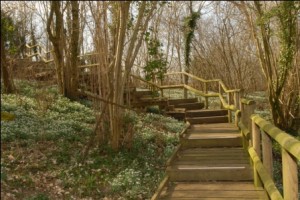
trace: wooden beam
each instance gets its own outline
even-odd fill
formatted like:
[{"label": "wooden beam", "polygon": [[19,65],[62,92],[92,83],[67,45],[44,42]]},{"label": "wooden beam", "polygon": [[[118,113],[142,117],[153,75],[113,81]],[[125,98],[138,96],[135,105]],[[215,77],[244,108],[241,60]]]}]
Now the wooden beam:
[{"label": "wooden beam", "polygon": [[179,144],[173,152],[169,159],[167,160],[166,165],[166,166],[170,166],[172,161],[176,158],[177,154],[181,147],[181,144]]},{"label": "wooden beam", "polygon": [[152,196],[151,200],[157,200],[159,197],[163,189],[168,182],[169,180],[169,176],[165,176],[165,177],[161,183],[160,184],[154,195]]},{"label": "wooden beam", "polygon": [[264,166],[272,178],[273,178],[273,164],[272,147],[272,142],[270,136],[269,136],[263,131],[261,132],[262,136],[262,146],[263,164]]},{"label": "wooden beam", "polygon": [[297,162],[293,156],[288,153],[283,147],[282,150],[282,171],[283,185],[283,189],[284,199],[298,199],[298,184],[299,182],[298,177]]},{"label": "wooden beam", "polygon": [[[260,130],[258,126],[252,120],[252,142],[253,148],[259,160],[261,160],[261,146],[260,148],[261,143],[260,134]],[[255,165],[253,166],[254,178],[254,185],[257,187],[261,187],[262,185],[261,181],[258,174],[257,166]]]}]

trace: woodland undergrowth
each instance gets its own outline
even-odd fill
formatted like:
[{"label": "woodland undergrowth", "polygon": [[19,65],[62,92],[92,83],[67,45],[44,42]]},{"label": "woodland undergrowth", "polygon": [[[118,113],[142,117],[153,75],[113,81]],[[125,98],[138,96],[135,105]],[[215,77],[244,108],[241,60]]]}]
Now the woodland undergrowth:
[{"label": "woodland undergrowth", "polygon": [[93,147],[84,164],[80,163],[82,153],[95,124],[95,118],[90,102],[86,100],[80,102],[72,101],[59,95],[56,86],[40,87],[38,83],[23,81],[17,81],[18,94],[1,94],[1,110],[11,113],[16,116],[14,121],[1,121],[1,199],[45,200],[50,199],[150,199],[164,175],[165,164],[179,141],[178,134],[184,128],[185,124],[174,119],[151,113],[138,114],[132,111],[127,111],[126,117],[131,119],[127,123],[134,123],[134,140],[131,150],[123,149],[115,153],[109,146]]}]

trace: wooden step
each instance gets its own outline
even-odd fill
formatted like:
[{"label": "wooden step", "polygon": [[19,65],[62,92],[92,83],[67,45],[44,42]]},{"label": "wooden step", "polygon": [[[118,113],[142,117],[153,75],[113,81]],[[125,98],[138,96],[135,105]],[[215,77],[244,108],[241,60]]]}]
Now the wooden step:
[{"label": "wooden step", "polygon": [[252,180],[253,176],[247,155],[245,151],[241,148],[212,148],[208,149],[202,148],[192,148],[194,149],[183,150],[179,151],[178,155],[171,163],[167,168],[167,172],[170,177],[172,181],[193,181],[230,180],[237,181]]},{"label": "wooden step", "polygon": [[200,131],[206,133],[215,133],[222,132],[224,133],[229,132],[229,133],[233,131],[234,132],[238,132],[237,129],[234,124],[226,123],[214,123],[210,124],[195,124],[191,125],[189,130],[192,131]]},{"label": "wooden step", "polygon": [[149,102],[156,101],[154,102],[158,101],[162,101],[166,102],[169,101],[165,98],[157,97],[154,96],[150,97],[146,97],[144,96],[140,98],[139,101],[145,102]]},{"label": "wooden step", "polygon": [[145,107],[155,105],[166,107],[167,105],[167,100],[145,100],[143,101],[133,102],[130,104],[134,107]]},{"label": "wooden step", "polygon": [[198,102],[198,98],[190,98],[186,99],[169,99],[169,105],[176,105],[186,103],[194,103]]},{"label": "wooden step", "polygon": [[148,90],[143,90],[141,91],[135,91],[134,94],[136,97],[140,98],[140,97],[148,95],[151,96],[154,94],[152,91]]},{"label": "wooden step", "polygon": [[219,200],[223,199],[238,200],[245,200],[243,199],[252,200],[256,200],[261,199],[265,200],[269,199],[265,191],[260,187],[254,187],[253,182],[173,182],[166,185],[162,191],[158,199],[163,199],[168,200],[166,199],[191,200]]},{"label": "wooden step", "polygon": [[191,124],[202,124],[219,123],[224,123],[228,122],[228,116],[214,116],[210,117],[186,117],[186,121],[187,121]]},{"label": "wooden step", "polygon": [[229,164],[233,163],[238,164],[247,164],[249,163],[249,159],[247,155],[247,154],[243,148],[238,148],[234,147],[236,148],[198,148],[182,149],[178,152],[176,157],[178,162],[185,163],[183,162],[190,161],[201,161],[203,165],[204,164],[225,164],[225,163]]},{"label": "wooden step", "polygon": [[252,169],[250,165],[240,164],[224,164],[203,166],[200,162],[189,162],[191,163],[183,164],[180,163],[167,167],[167,173],[169,176],[171,181],[248,181],[253,180],[253,173]]},{"label": "wooden step", "polygon": [[220,147],[241,147],[242,145],[242,139],[241,135],[237,134],[229,134],[213,133],[200,135],[192,134],[187,135],[187,137],[183,138],[182,137],[180,143],[181,141],[182,146],[184,149],[188,148],[203,147],[201,148]]},{"label": "wooden step", "polygon": [[206,117],[219,116],[223,116],[228,115],[228,111],[226,110],[188,110],[186,113],[186,117],[190,118],[195,117]]},{"label": "wooden step", "polygon": [[241,147],[242,145],[242,138],[240,133],[237,128],[234,127],[234,125],[226,123],[221,123],[223,124],[209,124],[193,125],[187,132],[185,137],[181,139],[181,143],[183,148],[205,147],[205,148],[210,147]]},{"label": "wooden step", "polygon": [[174,107],[177,108],[185,108],[187,110],[191,110],[200,109],[204,108],[204,103],[201,103],[198,102],[194,103],[186,103],[178,104]]},{"label": "wooden step", "polygon": [[169,105],[166,107],[166,111],[174,111],[175,107],[174,105]]},{"label": "wooden step", "polygon": [[150,94],[152,95],[144,95],[139,98],[140,99],[142,100],[147,99],[156,99],[156,98],[168,100],[168,98],[162,97],[158,96],[160,95],[154,94]]},{"label": "wooden step", "polygon": [[169,111],[165,112],[166,115],[174,118],[178,120],[184,120],[186,116],[185,115],[186,112],[185,109],[174,109],[173,111]]}]

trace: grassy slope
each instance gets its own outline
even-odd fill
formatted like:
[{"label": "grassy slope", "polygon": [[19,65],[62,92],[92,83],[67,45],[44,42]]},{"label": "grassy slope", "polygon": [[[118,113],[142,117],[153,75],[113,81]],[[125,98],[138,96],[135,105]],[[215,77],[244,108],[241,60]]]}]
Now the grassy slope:
[{"label": "grassy slope", "polygon": [[184,124],[173,119],[153,114],[138,114],[131,112],[127,112],[128,123],[134,124],[134,140],[132,149],[114,152],[108,147],[92,148],[85,164],[79,164],[83,149],[92,131],[95,119],[91,108],[77,102],[72,102],[58,95],[55,87],[39,88],[36,84],[24,82],[18,82],[19,91],[18,95],[1,95],[1,111],[7,111],[16,115],[16,120],[9,122],[1,122],[1,199],[8,199],[118,199],[149,199],[162,179],[164,172],[164,164],[178,142],[178,133],[183,129]]}]

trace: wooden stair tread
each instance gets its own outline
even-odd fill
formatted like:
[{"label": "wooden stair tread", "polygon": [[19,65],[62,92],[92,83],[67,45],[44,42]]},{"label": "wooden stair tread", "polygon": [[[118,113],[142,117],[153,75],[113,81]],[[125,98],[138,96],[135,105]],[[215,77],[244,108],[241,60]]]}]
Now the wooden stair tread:
[{"label": "wooden stair tread", "polygon": [[252,183],[243,183],[245,182],[239,183],[234,182],[208,183],[203,183],[178,183],[172,184],[163,190],[159,199],[200,199],[210,199],[208,200],[217,199],[219,200],[222,199],[269,199],[265,191],[261,188],[255,188]]},{"label": "wooden stair tread", "polygon": [[236,152],[243,153],[245,152],[243,148],[235,148],[237,147],[231,148],[226,147],[222,148],[193,148],[182,150],[181,149],[180,153],[203,153],[216,152],[220,153],[225,152]]},{"label": "wooden stair tread", "polygon": [[183,103],[193,103],[198,102],[198,98],[190,98],[186,99],[169,99],[168,103],[170,104],[168,105],[177,105]]},{"label": "wooden stair tread", "polygon": [[221,123],[228,122],[228,116],[224,116],[226,115],[222,116],[213,116],[209,117],[211,116],[201,117],[186,117],[186,121],[190,122],[190,124],[204,124],[217,123]]},{"label": "wooden stair tread", "polygon": [[246,165],[244,164],[249,164],[249,159],[241,158],[228,158],[224,159],[216,158],[219,160],[214,160],[207,158],[193,158],[193,160],[191,163],[191,158],[184,157],[177,161],[175,161],[171,164],[174,165],[187,165],[189,164],[194,165],[211,166],[227,165],[236,164],[241,164]]},{"label": "wooden stair tread", "polygon": [[187,111],[187,117],[200,117],[217,116],[224,116],[228,115],[228,111],[226,110],[205,110],[201,109],[199,110],[191,110]]},{"label": "wooden stair tread", "polygon": [[221,132],[230,133],[234,132],[235,133],[240,132],[236,129],[232,128],[195,128],[193,129],[189,129],[188,132],[191,133],[196,133],[200,132],[201,134],[201,132],[206,133],[216,133]]},{"label": "wooden stair tread", "polygon": [[209,166],[238,166],[242,165],[245,166],[249,166],[249,159],[247,155],[242,149],[238,148],[234,151],[231,149],[227,150],[222,148],[219,149],[215,148],[213,149],[215,150],[206,152],[204,149],[194,149],[194,151],[189,150],[191,151],[183,150],[178,152],[177,157],[173,160],[172,165],[173,166],[188,165],[195,165],[208,167]]},{"label": "wooden stair tread", "polygon": [[248,156],[244,150],[245,149],[237,148],[192,148],[190,149],[182,150],[179,152],[178,153],[179,156],[190,156],[205,157],[207,156],[212,157],[216,157],[214,156],[220,157],[235,156],[240,156],[249,158],[248,157]]},{"label": "wooden stair tread", "polygon": [[232,128],[237,129],[234,124],[226,123],[217,123],[215,124],[197,124],[191,125],[191,129],[200,129],[205,127],[206,128]]},{"label": "wooden stair tread", "polygon": [[145,97],[138,99],[143,102],[148,101],[162,101],[167,102],[168,100],[164,98],[158,97]]},{"label": "wooden stair tread", "polygon": [[263,191],[263,188],[259,187],[258,188],[254,186],[255,185],[251,182],[225,182],[219,181],[221,182],[173,182],[169,184],[169,190],[187,190],[185,191],[192,190],[208,190],[212,191],[219,190],[227,191],[236,190],[240,190],[242,187],[242,190],[246,190],[253,191],[251,190],[259,191]]},{"label": "wooden stair tread", "polygon": [[165,112],[168,114],[172,114],[176,113],[177,114],[178,113],[183,114],[181,113],[185,114],[185,109],[175,109],[177,110],[173,109],[175,110]]},{"label": "wooden stair tread", "polygon": [[185,160],[181,160],[179,161],[175,161],[173,162],[171,167],[170,168],[178,169],[182,168],[187,169],[222,169],[243,168],[250,167],[249,163],[243,163],[238,160],[228,160],[232,162],[225,163],[227,162],[202,162],[202,160],[192,160],[194,161],[189,160],[183,161]]},{"label": "wooden stair tread", "polygon": [[175,108],[185,108],[187,110],[201,109],[204,108],[204,103],[196,102],[192,102],[194,103],[184,103],[175,105]]},{"label": "wooden stair tread", "polygon": [[232,133],[207,133],[209,134],[201,133],[191,133],[193,134],[189,134],[184,138],[188,139],[192,139],[190,140],[197,139],[214,139],[231,138],[238,138],[242,136],[240,134]]}]

